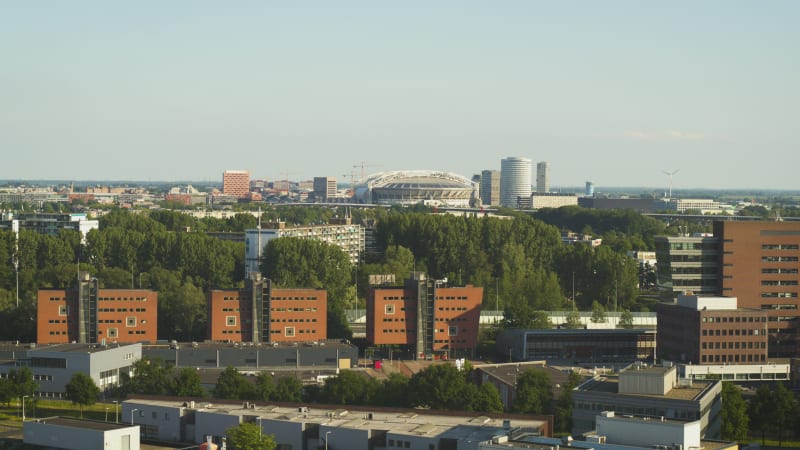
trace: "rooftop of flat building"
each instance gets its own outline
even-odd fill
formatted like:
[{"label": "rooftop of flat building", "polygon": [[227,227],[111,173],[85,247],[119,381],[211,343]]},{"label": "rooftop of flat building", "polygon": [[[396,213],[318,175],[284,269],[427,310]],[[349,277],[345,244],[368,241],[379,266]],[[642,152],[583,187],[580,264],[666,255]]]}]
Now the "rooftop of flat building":
[{"label": "rooftop of flat building", "polygon": [[668,391],[665,395],[647,394],[619,393],[619,381],[618,377],[610,377],[601,376],[580,386],[579,392],[602,393],[616,394],[633,397],[666,399],[677,400],[698,400],[702,395],[716,381],[694,381],[690,384],[677,386]]},{"label": "rooftop of flat building", "polygon": [[[434,437],[461,437],[467,436],[479,440],[488,440],[509,428],[537,430],[546,427],[546,421],[516,414],[503,414],[482,415],[478,413],[464,413],[406,409],[398,409],[377,407],[373,408],[349,405],[338,407],[331,405],[276,404],[258,405],[246,402],[235,404],[222,404],[196,400],[194,411],[253,417],[269,420],[316,424],[327,427],[344,428],[360,430],[379,429],[398,434]],[[191,404],[177,400],[164,400],[133,397],[123,403],[150,405],[164,407],[189,408]]]},{"label": "rooftop of flat building", "polygon": [[73,428],[102,431],[107,431],[134,427],[139,425],[122,424],[110,422],[97,421],[67,417],[55,416],[55,417],[32,419],[31,422],[54,425]]}]

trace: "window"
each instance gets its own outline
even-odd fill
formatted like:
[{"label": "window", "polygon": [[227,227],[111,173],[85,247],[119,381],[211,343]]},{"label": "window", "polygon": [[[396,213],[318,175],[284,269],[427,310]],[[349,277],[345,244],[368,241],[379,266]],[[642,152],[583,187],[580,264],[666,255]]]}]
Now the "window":
[{"label": "window", "polygon": [[107,330],[107,334],[108,338],[117,338],[118,336],[118,329],[116,328],[108,328]]},{"label": "window", "polygon": [[136,327],[137,323],[137,320],[135,316],[128,316],[130,317],[126,317],[126,327]]},{"label": "window", "polygon": [[294,337],[295,335],[295,328],[293,327],[285,327],[285,333],[284,333],[286,337]]},{"label": "window", "polygon": [[226,316],[226,326],[231,327],[236,326],[237,321],[236,320],[236,316]]},{"label": "window", "polygon": [[58,315],[61,316],[67,316],[68,312],[67,306],[65,305],[60,305],[59,308]]},{"label": "window", "polygon": [[448,329],[448,335],[451,336],[457,336],[458,334],[458,327],[456,326],[449,326]]},{"label": "window", "polygon": [[395,306],[390,304],[386,304],[388,305],[385,305],[385,314],[390,315],[396,314],[395,313]]}]

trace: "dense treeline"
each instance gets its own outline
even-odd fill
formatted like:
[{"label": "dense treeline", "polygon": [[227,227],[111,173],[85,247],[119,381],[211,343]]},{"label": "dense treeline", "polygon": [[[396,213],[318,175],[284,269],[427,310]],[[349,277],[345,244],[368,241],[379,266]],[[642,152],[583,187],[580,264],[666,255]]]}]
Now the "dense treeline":
[{"label": "dense treeline", "polygon": [[424,270],[434,277],[484,287],[484,307],[501,309],[513,314],[513,326],[529,326],[535,323],[534,316],[535,311],[564,309],[570,307],[573,294],[578,308],[589,309],[594,301],[599,301],[608,309],[636,309],[638,269],[630,258],[608,246],[593,248],[581,245],[563,245],[558,228],[522,214],[510,219],[468,216],[436,215],[420,213],[402,213],[393,211],[380,218],[377,229],[377,245],[386,249],[382,261],[365,265],[359,273],[359,286],[365,287],[368,274],[391,273],[404,278],[410,270]]},{"label": "dense treeline", "polygon": [[[268,264],[261,271],[282,287],[323,287],[330,293],[330,336],[347,336],[343,310],[364,301],[368,275],[394,273],[400,282],[412,270],[425,271],[433,277],[484,287],[484,307],[510,311],[512,325],[532,326],[536,311],[571,308],[573,296],[577,308],[588,309],[596,300],[607,309],[642,309],[636,303],[638,274],[635,266],[621,251],[637,243],[635,239],[619,247],[604,245],[595,249],[561,244],[559,228],[524,214],[514,214],[513,218],[435,215],[426,210],[391,209],[353,210],[354,220],[375,218],[377,248],[383,251],[380,259],[352,268],[345,255],[328,245],[277,243],[266,250]],[[182,213],[164,210],[137,213],[118,209],[100,217],[100,229],[89,232],[83,244],[79,233],[65,230],[55,237],[24,230],[19,233],[19,262],[20,308],[15,307],[15,276],[12,264],[0,264],[0,312],[8,324],[1,338],[27,340],[34,339],[35,299],[37,289],[72,287],[78,270],[91,272],[105,288],[150,288],[160,291],[159,324],[163,339],[203,340],[206,326],[205,293],[209,290],[242,287],[244,276],[244,243],[214,238],[210,232],[239,232],[256,226],[257,218],[246,212],[227,219],[196,218]],[[636,213],[592,214],[563,207],[559,215],[571,217],[570,227],[585,228],[646,235],[641,241],[652,240],[651,234],[663,230]],[[263,222],[279,220],[302,224],[327,222],[331,218],[349,213],[342,208],[318,207],[276,207],[262,211]],[[0,230],[0,261],[12,262],[14,253],[14,234]]]},{"label": "dense treeline", "polygon": [[559,208],[545,208],[535,212],[534,217],[562,230],[602,237],[605,245],[610,246],[615,250],[622,252],[630,250],[654,250],[654,236],[666,234],[666,227],[664,223],[656,219],[642,215],[632,210],[601,210],[589,209],[576,206],[568,206]]}]

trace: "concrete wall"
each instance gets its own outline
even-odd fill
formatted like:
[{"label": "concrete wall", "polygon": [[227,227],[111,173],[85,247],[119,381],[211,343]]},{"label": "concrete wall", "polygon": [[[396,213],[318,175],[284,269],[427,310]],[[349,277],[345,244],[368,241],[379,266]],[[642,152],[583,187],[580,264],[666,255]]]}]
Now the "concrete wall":
[{"label": "concrete wall", "polygon": [[122,450],[126,448],[123,444],[123,440],[127,441],[129,450],[140,450],[139,426],[127,427],[111,430],[96,430],[85,428],[77,428],[48,423],[46,419],[25,422],[23,428],[23,437],[26,444],[39,445],[45,447],[55,447],[65,449],[84,450],[89,449]]},{"label": "concrete wall", "polygon": [[596,418],[597,435],[606,436],[608,444],[648,447],[655,445],[665,445],[682,444],[683,448],[700,447],[700,435],[701,425],[700,421],[685,422],[663,421],[657,418],[645,420],[641,418],[605,417],[601,415]]},{"label": "concrete wall", "polygon": [[133,413],[133,423],[137,425],[146,425],[158,427],[158,431],[157,436],[148,436],[151,438],[157,438],[161,440],[176,442],[181,441],[181,417],[184,413],[184,408],[180,407],[171,407],[137,403],[134,401],[126,401],[122,403],[120,419],[120,423],[131,423],[131,410],[139,409]]}]

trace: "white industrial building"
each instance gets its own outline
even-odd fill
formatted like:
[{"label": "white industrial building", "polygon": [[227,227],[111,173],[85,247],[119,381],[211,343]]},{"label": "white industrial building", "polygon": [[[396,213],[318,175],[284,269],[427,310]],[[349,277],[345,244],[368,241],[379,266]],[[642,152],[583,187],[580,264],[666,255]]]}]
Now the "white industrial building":
[{"label": "white industrial building", "polygon": [[515,415],[496,417],[473,415],[469,416],[419,410],[355,407],[348,409],[334,409],[318,406],[257,405],[253,403],[227,404],[143,398],[126,400],[122,405],[122,418],[142,427],[142,438],[175,442],[196,443],[205,442],[210,435],[215,442],[220,442],[228,429],[245,422],[258,424],[264,434],[274,435],[278,448],[289,450],[293,449],[316,448],[327,445],[329,449],[368,450],[374,448],[425,450],[448,448],[454,450],[477,450],[480,444],[508,440],[519,435],[550,435],[552,431],[552,419],[548,416],[543,417]]},{"label": "white industrial building", "polygon": [[28,366],[33,373],[34,379],[39,385],[35,395],[44,398],[64,398],[65,388],[75,373],[83,373],[89,375],[101,390],[119,384],[120,374],[131,370],[131,366],[142,357],[142,343],[131,344],[60,344],[41,347],[15,353],[15,359],[6,364],[0,365],[0,373],[6,373],[22,365]]},{"label": "white industrial building", "polygon": [[25,444],[40,446],[46,448],[55,448],[71,450],[140,450],[140,433],[139,426],[128,425],[63,417],[50,417],[23,422],[23,439]]}]

